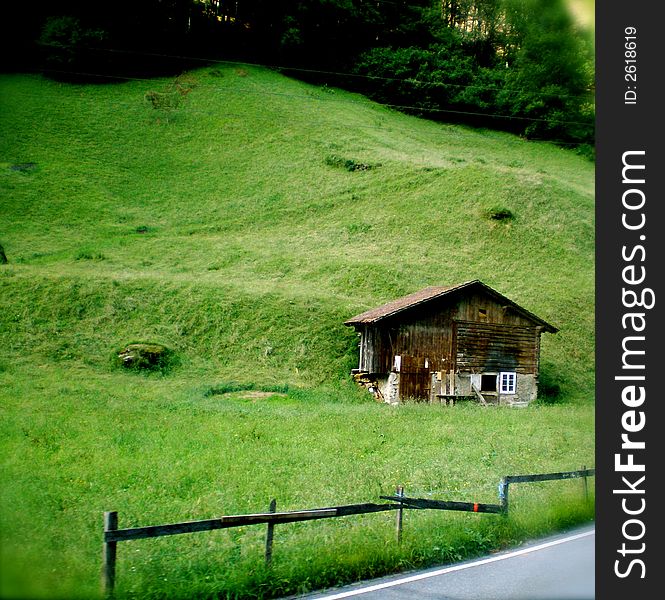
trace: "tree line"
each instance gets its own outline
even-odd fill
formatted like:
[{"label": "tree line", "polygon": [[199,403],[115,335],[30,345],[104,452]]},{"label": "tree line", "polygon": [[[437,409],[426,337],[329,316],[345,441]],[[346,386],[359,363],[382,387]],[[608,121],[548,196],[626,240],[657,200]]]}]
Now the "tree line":
[{"label": "tree line", "polygon": [[528,137],[567,143],[591,149],[594,134],[593,43],[590,34],[580,29],[571,18],[564,0],[243,0],[116,0],[112,3],[35,0],[3,20],[22,37],[11,48],[31,64],[38,63],[51,74],[154,75],[191,67],[193,59],[250,61],[283,68],[300,77],[361,92],[377,100],[429,118],[509,130]]}]

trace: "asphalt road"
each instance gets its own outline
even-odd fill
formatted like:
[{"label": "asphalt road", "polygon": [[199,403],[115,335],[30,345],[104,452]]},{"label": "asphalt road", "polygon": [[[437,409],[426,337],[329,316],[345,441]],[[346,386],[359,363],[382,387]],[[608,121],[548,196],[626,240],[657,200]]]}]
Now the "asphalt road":
[{"label": "asphalt road", "polygon": [[304,600],[340,600],[344,598],[356,598],[362,600],[593,600],[595,593],[595,524],[524,544],[515,549],[494,554],[485,558],[378,580],[299,597]]}]

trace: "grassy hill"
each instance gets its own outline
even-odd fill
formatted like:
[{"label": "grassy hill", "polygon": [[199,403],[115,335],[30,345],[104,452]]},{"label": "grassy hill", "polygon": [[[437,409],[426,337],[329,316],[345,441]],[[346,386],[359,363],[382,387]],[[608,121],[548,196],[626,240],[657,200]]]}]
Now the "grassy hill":
[{"label": "grassy hill", "polygon": [[[34,327],[25,319],[9,321],[23,333],[11,339],[55,358],[76,358],[103,367],[111,350],[132,338],[158,338],[204,368],[212,365],[220,376],[262,381],[267,378],[293,383],[344,376],[353,344],[340,322],[351,314],[429,284],[446,284],[479,278],[561,328],[560,336],[544,336],[544,358],[564,384],[567,396],[589,401],[592,393],[593,257],[593,166],[570,152],[497,133],[442,126],[398,114],[349,94],[304,85],[265,70],[229,69],[197,72],[185,106],[166,116],[145,103],[144,93],[166,86],[154,81],[134,81],[118,85],[74,86],[27,77],[4,78],[2,89],[2,242],[11,264],[4,268],[3,285],[11,285],[10,308],[29,306]],[[500,223],[488,217],[489,210],[507,207],[515,219]]]},{"label": "grassy hill", "polygon": [[[495,132],[438,124],[399,114],[348,92],[308,85],[256,67],[203,68],[179,79],[187,95],[172,95],[171,80],[136,80],[100,85],[74,85],[21,74],[0,77],[0,241],[9,262],[0,266],[0,382],[3,450],[0,560],[4,566],[1,592],[29,597],[88,597],[96,591],[102,510],[118,509],[122,527],[263,510],[275,494],[282,509],[371,500],[403,483],[411,490],[453,490],[455,499],[476,488],[492,503],[501,474],[560,470],[593,464],[593,363],[594,289],[593,165],[568,150]],[[371,402],[349,384],[348,372],[357,362],[356,337],[341,322],[356,313],[424,286],[456,283],[478,278],[561,329],[542,338],[542,378],[561,393],[525,411],[483,411],[473,406],[445,411],[411,405],[397,411]],[[135,563],[121,565],[121,596],[178,597],[187,591],[263,597],[464,555],[588,516],[588,507],[515,522],[503,529],[452,517],[453,529],[413,516],[414,537],[400,550],[386,549],[385,524],[339,536],[334,525],[311,526],[277,556],[271,574],[259,570],[260,553],[239,538],[230,532],[214,537],[124,551]],[[166,375],[138,375],[113,368],[112,353],[136,340],[161,342],[176,351],[177,365]],[[205,392],[243,387],[287,392],[264,400]],[[153,108],[145,95],[160,92],[180,106]],[[316,561],[303,558],[303,535],[314,548],[321,541]],[[348,559],[325,549],[331,539],[346,547]],[[491,215],[504,211],[513,217],[497,221]]]}]

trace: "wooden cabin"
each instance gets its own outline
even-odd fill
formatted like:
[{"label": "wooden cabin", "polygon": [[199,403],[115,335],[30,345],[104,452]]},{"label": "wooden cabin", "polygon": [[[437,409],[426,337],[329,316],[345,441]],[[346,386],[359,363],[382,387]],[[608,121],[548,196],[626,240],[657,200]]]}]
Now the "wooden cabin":
[{"label": "wooden cabin", "polygon": [[457,285],[445,287],[429,287],[358,315],[346,321],[345,325],[354,327],[360,338],[359,368],[354,370],[355,379],[373,393],[377,399],[394,404],[409,398],[432,402],[450,403],[463,398],[474,399],[483,404],[506,404],[524,406],[537,397],[541,333],[546,332],[555,333],[559,330],[477,279]]}]

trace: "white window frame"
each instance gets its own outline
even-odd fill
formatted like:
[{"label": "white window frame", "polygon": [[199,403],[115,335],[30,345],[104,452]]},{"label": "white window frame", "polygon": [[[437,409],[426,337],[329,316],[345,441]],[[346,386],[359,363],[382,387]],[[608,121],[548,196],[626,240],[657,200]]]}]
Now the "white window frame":
[{"label": "white window frame", "polygon": [[516,394],[517,378],[517,374],[514,372],[499,372],[499,393],[512,395]]}]

